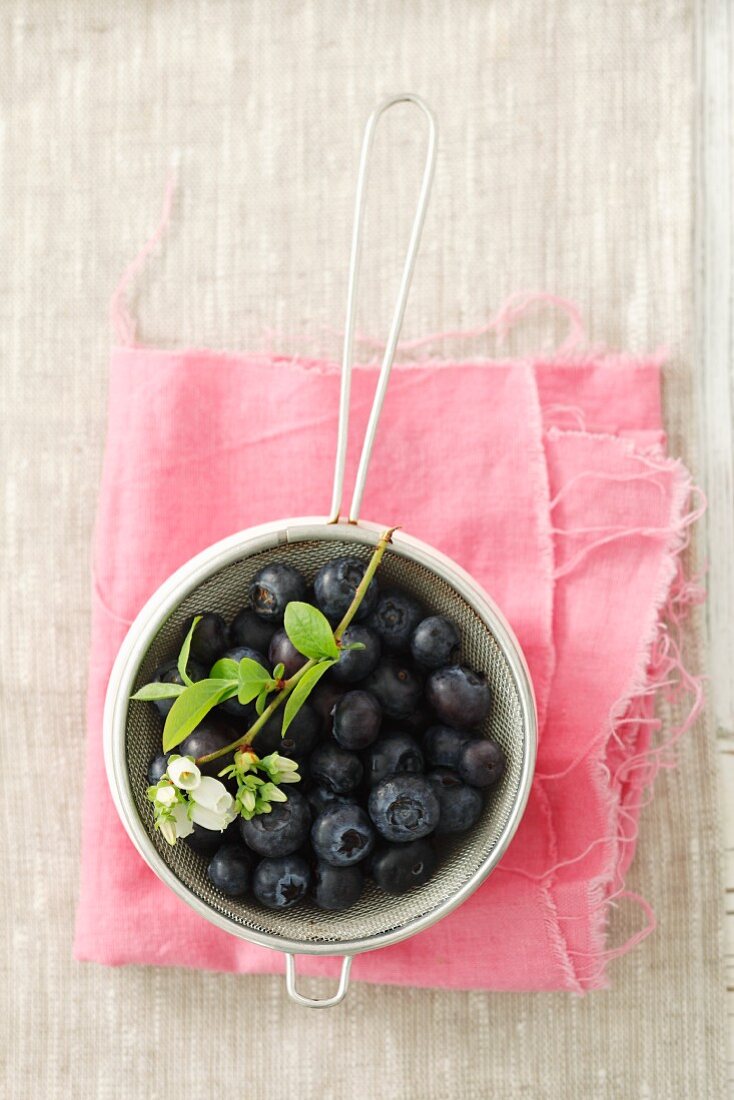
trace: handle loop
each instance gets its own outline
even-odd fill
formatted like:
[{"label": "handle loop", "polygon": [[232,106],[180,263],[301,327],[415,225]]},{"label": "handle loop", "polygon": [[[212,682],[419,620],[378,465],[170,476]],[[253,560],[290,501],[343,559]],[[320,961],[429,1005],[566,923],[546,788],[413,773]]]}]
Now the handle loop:
[{"label": "handle loop", "polygon": [[415,104],[425,116],[428,126],[427,149],[420,190],[394,312],[386,344],[370,415],[364,439],[348,518],[350,523],[357,522],[362,500],[371,453],[402,325],[434,173],[436,152],[436,123],[432,112],[420,97],[412,93],[401,93],[385,99],[370,115],[364,133],[358,175],[349,271],[345,328],[342,361],[338,436],[331,510],[328,523],[338,523],[341,511],[348,436],[353,348],[359,271],[369,160],[377,124],[383,113],[396,104],[407,102]]},{"label": "handle loop", "polygon": [[331,1007],[340,1003],[346,995],[348,989],[349,977],[352,961],[352,956],[343,956],[337,992],[331,998],[317,999],[309,998],[299,993],[296,989],[296,956],[285,952],[286,974],[286,989],[289,996],[294,1002],[306,1007],[317,1008]]}]

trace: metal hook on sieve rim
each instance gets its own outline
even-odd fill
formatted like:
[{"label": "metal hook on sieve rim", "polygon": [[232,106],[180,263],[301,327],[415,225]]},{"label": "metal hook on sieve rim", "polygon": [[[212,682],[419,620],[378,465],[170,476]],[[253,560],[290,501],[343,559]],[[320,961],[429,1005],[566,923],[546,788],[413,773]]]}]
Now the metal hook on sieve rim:
[{"label": "metal hook on sieve rim", "polygon": [[412,93],[401,93],[385,99],[372,113],[367,121],[362,144],[357,184],[348,283],[345,329],[342,359],[338,435],[332,501],[328,523],[337,523],[340,519],[348,438],[353,350],[358,283],[369,161],[377,124],[383,113],[396,104],[406,102],[415,104],[425,115],[428,126],[427,149],[419,195],[395,307],[379,374],[371,411],[362,447],[348,519],[351,524],[357,522],[361,505],[371,453],[402,325],[433,179],[436,155],[436,123],[433,113],[420,97]]},{"label": "metal hook on sieve rim", "polygon": [[308,997],[298,992],[296,988],[296,955],[284,951],[286,968],[286,989],[289,996],[294,1002],[305,1007],[320,1008],[332,1007],[342,1002],[348,990],[349,977],[352,961],[352,956],[342,956],[338,987],[336,992],[332,997],[318,999]]}]

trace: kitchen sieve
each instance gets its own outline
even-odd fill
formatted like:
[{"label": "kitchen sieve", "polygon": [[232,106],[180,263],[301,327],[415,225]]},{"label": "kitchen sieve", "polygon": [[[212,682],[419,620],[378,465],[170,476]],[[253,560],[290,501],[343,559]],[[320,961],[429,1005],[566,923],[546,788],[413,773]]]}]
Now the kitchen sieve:
[{"label": "kitchen sieve", "polygon": [[[250,528],[213,544],[176,571],[151,597],[132,624],[115,661],[107,692],[104,716],[105,764],[114,802],[132,842],[154,873],[199,914],[229,933],[285,954],[287,992],[296,1003],[317,1008],[338,1004],[346,995],[353,956],[401,941],[430,926],[465,900],[496,866],[516,830],[528,798],[535,760],[536,718],[532,687],[524,657],[510,628],[486,592],[458,564],[425,543],[397,530],[380,566],[380,582],[407,590],[433,614],[446,614],[462,633],[462,662],[485,675],[492,693],[492,711],[481,732],[499,742],[506,756],[505,774],[489,794],[480,820],[468,834],[438,841],[439,867],[427,884],[401,896],[386,895],[369,879],[360,901],[344,912],[326,912],[304,901],[293,910],[269,911],[248,900],[226,897],[207,879],[206,861],[183,842],[170,847],[154,828],[153,809],[146,797],[148,763],[160,750],[160,724],[152,706],[129,699],[178,648],[186,619],[204,607],[230,619],[241,609],[252,578],[267,563],[278,560],[296,567],[310,583],[323,563],[341,554],[368,561],[385,527],[358,519],[370,456],[400,332],[434,171],[437,132],[432,112],[418,96],[407,93],[388,98],[375,109],[366,125],[360,158],[351,249],[341,380],[339,424],[332,503],[330,516],[287,519]],[[351,368],[365,194],[371,151],[378,119],[389,108],[405,101],[420,108],[428,124],[427,150],[420,191],[396,303],[361,453],[351,505],[345,518],[341,513],[349,421]],[[296,989],[296,957],[300,954],[342,956],[340,976],[335,995],[316,1001]]]}]

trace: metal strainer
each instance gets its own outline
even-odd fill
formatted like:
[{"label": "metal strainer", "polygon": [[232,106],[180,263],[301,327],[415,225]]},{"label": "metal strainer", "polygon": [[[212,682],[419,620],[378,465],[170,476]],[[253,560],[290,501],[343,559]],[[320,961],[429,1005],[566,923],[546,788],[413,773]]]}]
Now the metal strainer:
[{"label": "metal strainer", "polygon": [[[114,802],[133,843],[154,872],[199,914],[234,935],[285,953],[287,992],[298,1003],[319,1008],[339,1003],[346,994],[353,955],[395,943],[428,927],[466,899],[495,867],[516,829],[528,797],[535,759],[536,719],[531,682],[521,650],[505,620],[484,590],[458,564],[424,543],[398,530],[380,565],[380,582],[399,586],[416,597],[432,613],[445,613],[461,631],[463,662],[486,675],[494,702],[483,732],[500,742],[508,762],[502,781],[490,792],[481,819],[470,833],[440,841],[438,870],[427,884],[400,897],[386,895],[370,882],[359,902],[342,913],[326,912],[306,903],[285,911],[269,911],[250,901],[226,897],[208,880],[205,860],[182,843],[170,847],[153,827],[153,810],[146,797],[148,761],[160,750],[160,720],[149,705],[130,702],[130,696],[153,677],[155,668],[177,650],[186,618],[204,607],[231,619],[244,603],[251,579],[264,564],[274,560],[289,562],[311,582],[320,566],[336,555],[370,558],[384,526],[357,521],[371,449],[400,330],[432,180],[435,155],[435,122],[427,106],[414,94],[390,97],[375,110],[367,123],[361,155],[350,268],[334,493],[330,518],[295,518],[251,528],[216,543],[186,563],[159,588],[135,619],[116,659],[108,688],[104,719],[105,760]],[[428,148],[419,199],[397,301],[363,449],[348,520],[340,519],[348,427],[352,344],[366,176],[376,122],[386,109],[404,100],[418,105],[429,122]],[[339,986],[333,997],[315,1001],[296,991],[295,955],[343,955]]]}]

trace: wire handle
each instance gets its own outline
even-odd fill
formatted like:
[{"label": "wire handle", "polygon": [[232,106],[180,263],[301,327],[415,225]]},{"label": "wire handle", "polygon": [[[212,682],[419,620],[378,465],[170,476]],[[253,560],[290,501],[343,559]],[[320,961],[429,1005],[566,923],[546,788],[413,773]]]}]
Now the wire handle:
[{"label": "wire handle", "polygon": [[351,524],[357,522],[363,496],[369,463],[403,320],[433,179],[436,155],[436,121],[430,109],[420,97],[412,93],[402,93],[387,98],[371,113],[365,128],[359,164],[349,271],[345,328],[342,361],[338,435],[332,501],[328,523],[337,523],[340,518],[348,438],[354,334],[367,179],[369,172],[369,159],[378,122],[383,113],[396,104],[407,102],[415,104],[425,115],[428,125],[427,149],[420,190],[394,312],[379,374],[373,403],[363,443],[348,519]]},{"label": "wire handle", "polygon": [[350,972],[352,961],[352,956],[343,956],[340,971],[338,987],[336,993],[330,997],[319,999],[310,998],[298,992],[296,988],[296,956],[284,951],[286,966],[286,987],[288,995],[294,1002],[306,1007],[317,1008],[325,1008],[337,1005],[344,999],[348,990]]}]

